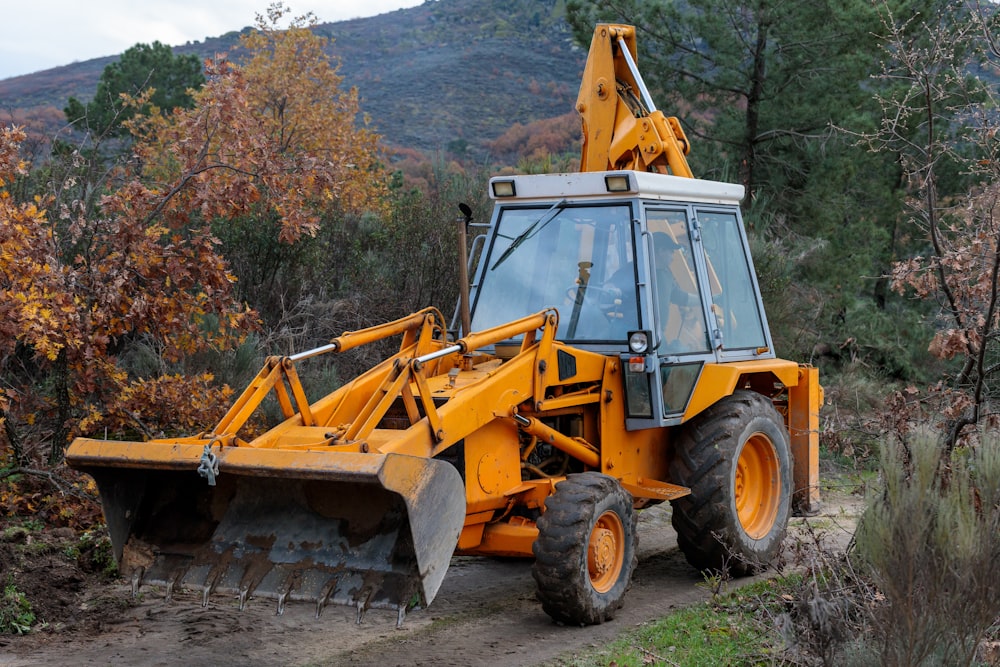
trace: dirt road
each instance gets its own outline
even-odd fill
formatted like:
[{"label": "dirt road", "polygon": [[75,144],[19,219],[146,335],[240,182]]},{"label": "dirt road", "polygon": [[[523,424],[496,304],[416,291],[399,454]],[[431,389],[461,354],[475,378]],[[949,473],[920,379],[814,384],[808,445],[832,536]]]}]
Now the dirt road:
[{"label": "dirt road", "polygon": [[[396,629],[396,614],[371,609],[359,626],[353,609],[329,606],[318,620],[309,604],[288,605],[283,616],[276,616],[273,600],[252,600],[241,613],[236,601],[215,600],[205,609],[194,595],[181,594],[168,601],[152,590],[133,606],[118,605],[97,624],[12,638],[0,647],[0,667],[39,665],[127,665],[146,666],[189,665],[407,665],[540,665],[602,645],[621,633],[709,596],[699,574],[690,568],[678,550],[667,504],[641,512],[639,528],[639,564],[625,606],[611,623],[583,628],[556,626],[535,601],[530,561],[454,558],[437,598],[428,609],[410,612],[400,630]],[[846,497],[827,501],[823,513],[810,521],[831,533],[831,543],[846,543],[857,498]],[[113,594],[121,601],[130,595],[124,585],[116,585]]]}]

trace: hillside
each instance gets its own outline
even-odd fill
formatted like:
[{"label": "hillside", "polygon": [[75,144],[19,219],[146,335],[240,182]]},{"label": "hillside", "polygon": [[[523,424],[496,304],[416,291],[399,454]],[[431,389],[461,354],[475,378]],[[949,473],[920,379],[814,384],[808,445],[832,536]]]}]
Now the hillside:
[{"label": "hillside", "polygon": [[[332,40],[330,53],[340,58],[346,85],[358,87],[364,109],[388,145],[430,151],[446,149],[451,142],[466,143],[476,157],[485,154],[487,141],[494,139],[515,123],[523,124],[572,112],[586,51],[573,45],[569,27],[565,21],[563,0],[513,0],[501,4],[486,0],[427,0],[423,5],[368,18],[318,25],[316,32]],[[62,110],[71,95],[85,100],[92,96],[103,68],[115,58],[100,58],[0,81],[0,108],[21,117],[32,117],[31,110],[55,107]],[[174,52],[209,57],[234,50],[239,35],[238,31],[177,47]]]}]

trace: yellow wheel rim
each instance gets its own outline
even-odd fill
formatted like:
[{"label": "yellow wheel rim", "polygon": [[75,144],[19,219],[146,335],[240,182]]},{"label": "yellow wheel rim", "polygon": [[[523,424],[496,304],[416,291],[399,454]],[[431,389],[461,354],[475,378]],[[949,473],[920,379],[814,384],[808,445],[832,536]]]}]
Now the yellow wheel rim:
[{"label": "yellow wheel rim", "polygon": [[605,593],[612,589],[619,577],[624,564],[625,531],[620,517],[614,511],[606,511],[599,517],[592,530],[588,544],[587,565],[591,584],[598,593]]},{"label": "yellow wheel rim", "polygon": [[759,539],[765,536],[773,526],[778,512],[780,501],[780,473],[775,448],[770,439],[762,433],[754,433],[744,444],[736,465],[735,486],[734,492],[737,515],[744,530],[753,539]]}]

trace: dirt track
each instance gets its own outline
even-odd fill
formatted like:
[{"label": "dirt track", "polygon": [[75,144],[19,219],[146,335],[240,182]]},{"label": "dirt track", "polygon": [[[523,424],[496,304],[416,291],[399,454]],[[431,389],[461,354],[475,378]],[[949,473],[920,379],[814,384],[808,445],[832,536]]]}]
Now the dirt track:
[{"label": "dirt track", "polygon": [[[289,605],[283,616],[275,616],[273,600],[252,600],[241,613],[235,601],[215,600],[205,609],[194,595],[177,595],[167,602],[153,590],[134,606],[107,615],[96,627],[41,632],[0,644],[0,667],[35,665],[127,664],[132,665],[382,665],[538,665],[603,645],[622,632],[709,596],[698,573],[689,567],[677,548],[670,522],[668,504],[641,512],[639,530],[639,564],[625,606],[611,623],[583,628],[556,626],[535,601],[530,561],[455,558],[434,603],[428,609],[411,612],[400,630],[395,629],[396,614],[371,609],[361,625],[356,624],[356,612],[345,607],[327,607],[318,621],[311,606],[303,604]],[[825,527],[834,543],[845,543],[858,503],[857,497],[827,498],[824,511],[812,521]],[[114,595],[124,599],[129,595],[125,585],[115,585]]]}]

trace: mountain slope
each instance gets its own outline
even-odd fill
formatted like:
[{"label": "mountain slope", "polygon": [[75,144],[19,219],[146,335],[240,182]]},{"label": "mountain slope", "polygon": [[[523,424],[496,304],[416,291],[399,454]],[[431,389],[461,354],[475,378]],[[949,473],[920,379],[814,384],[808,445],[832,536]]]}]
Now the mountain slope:
[{"label": "mountain slope", "polygon": [[[358,87],[363,109],[389,145],[430,151],[443,149],[456,140],[466,142],[478,154],[485,152],[485,144],[515,123],[523,124],[572,112],[586,51],[574,45],[564,15],[564,0],[509,0],[501,4],[488,0],[426,0],[423,5],[369,18],[317,25],[316,32],[333,40],[329,51],[340,59],[345,85]],[[103,68],[115,58],[100,58],[0,81],[0,110],[53,106],[61,110],[71,95],[85,100],[92,96]],[[204,58],[235,51],[239,33],[235,32],[174,48],[176,53],[194,53]]]}]

